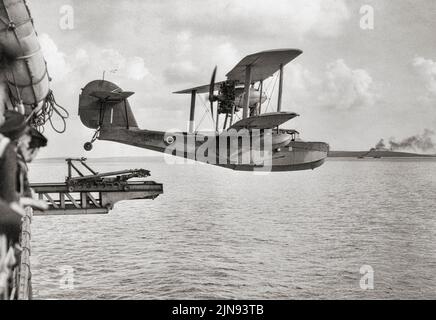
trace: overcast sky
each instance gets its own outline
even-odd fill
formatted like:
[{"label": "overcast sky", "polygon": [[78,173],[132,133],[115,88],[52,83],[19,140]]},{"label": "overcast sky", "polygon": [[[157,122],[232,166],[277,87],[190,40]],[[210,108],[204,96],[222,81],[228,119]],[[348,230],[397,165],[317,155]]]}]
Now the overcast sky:
[{"label": "overcast sky", "polygon": [[[67,108],[71,114],[66,134],[60,135],[47,128],[50,146],[42,152],[41,157],[84,155],[82,144],[92,136],[92,132],[81,124],[77,116],[78,96],[81,89],[90,81],[101,77],[105,69],[107,79],[116,83],[123,89],[137,92],[129,100],[141,128],[165,130],[178,128],[185,131],[189,111],[189,96],[173,95],[174,91],[209,82],[213,67],[218,64],[218,80],[222,80],[227,72],[247,54],[269,49],[284,48],[300,48],[304,53],[285,67],[283,110],[300,113],[300,117],[284,125],[299,130],[303,139],[329,142],[333,150],[359,150],[374,146],[381,138],[401,140],[409,136],[423,133],[425,129],[436,130],[436,0],[353,0],[284,0],[262,1],[245,0],[193,1],[73,0],[31,0],[30,5],[53,81],[51,85],[58,102]],[[88,157],[139,155],[153,155],[153,152],[108,142],[98,142]],[[362,29],[360,25],[363,5],[371,5],[374,10],[374,29]],[[67,13],[65,5],[73,9],[73,29],[62,28]],[[205,109],[199,99],[196,116],[199,123]],[[213,125],[207,116],[200,127],[206,129]],[[276,106],[272,101],[269,112]],[[108,73],[115,68],[117,73]]]}]

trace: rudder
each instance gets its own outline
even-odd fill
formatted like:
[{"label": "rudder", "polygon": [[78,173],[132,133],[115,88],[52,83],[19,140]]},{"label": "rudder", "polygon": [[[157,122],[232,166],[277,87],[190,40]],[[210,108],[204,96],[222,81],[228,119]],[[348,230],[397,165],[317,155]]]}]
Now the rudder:
[{"label": "rudder", "polygon": [[82,90],[82,92],[79,97],[79,116],[83,124],[87,127],[93,129],[97,129],[101,127],[113,127],[134,128],[138,127],[137,123],[130,106],[127,97],[133,94],[129,92],[123,92],[122,89],[115,84],[105,80],[95,80],[88,83]]}]

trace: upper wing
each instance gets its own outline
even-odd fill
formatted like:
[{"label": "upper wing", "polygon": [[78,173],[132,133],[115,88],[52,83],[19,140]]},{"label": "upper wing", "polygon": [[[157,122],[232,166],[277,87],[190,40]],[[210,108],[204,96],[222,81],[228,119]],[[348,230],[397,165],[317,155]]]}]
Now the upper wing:
[{"label": "upper wing", "polygon": [[[275,50],[265,51],[249,55],[244,58],[226,75],[228,80],[233,80],[243,84],[245,81],[245,73],[247,66],[251,66],[251,74],[252,82],[257,82],[268,78],[280,69],[280,65],[285,65],[300,55],[302,51],[298,49],[279,49]],[[209,92],[210,85],[208,84],[174,92],[176,94],[189,94],[194,91],[197,93],[205,93]],[[215,83],[214,91],[219,90],[220,86],[224,81]]]},{"label": "upper wing", "polygon": [[280,49],[274,50],[265,51],[249,55],[244,58],[226,75],[229,80],[234,80],[244,84],[245,78],[246,67],[251,66],[251,76],[252,82],[260,81],[270,77],[271,76],[280,69],[280,65],[285,65],[300,55],[302,51],[298,49]]},{"label": "upper wing", "polygon": [[273,113],[268,113],[262,114],[258,116],[254,116],[243,119],[237,122],[229,128],[234,129],[240,129],[244,128],[253,129],[268,129],[273,128],[282,124],[295,117],[300,116],[296,113],[284,112],[275,112]]},{"label": "upper wing", "polygon": [[[187,89],[175,92],[172,93],[177,94],[189,94],[193,92],[191,91],[195,91],[197,93],[207,93],[209,92],[210,84],[206,85],[204,85]],[[214,91],[219,90],[221,84],[225,82],[223,81],[219,82],[216,82],[215,84]]]}]

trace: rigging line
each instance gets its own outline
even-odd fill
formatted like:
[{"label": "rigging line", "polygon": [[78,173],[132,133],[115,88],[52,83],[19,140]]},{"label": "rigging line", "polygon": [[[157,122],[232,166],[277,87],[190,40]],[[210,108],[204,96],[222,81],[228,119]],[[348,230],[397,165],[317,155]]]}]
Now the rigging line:
[{"label": "rigging line", "polygon": [[203,103],[203,107],[205,108],[207,114],[208,112],[211,117],[212,123],[214,126],[214,119],[212,115],[211,111],[208,107],[207,105],[206,107],[206,102],[200,94],[199,96],[200,98]]},{"label": "rigging line", "polygon": [[205,117],[207,113],[205,112],[203,115],[203,116],[200,121],[195,130],[195,132],[197,132]]},{"label": "rigging line", "polygon": [[201,95],[198,95],[200,99],[205,110],[201,119],[195,130],[195,132],[198,131],[198,130],[206,115],[209,111],[204,100]]},{"label": "rigging line", "polygon": [[268,111],[272,97],[272,96],[274,92],[278,77],[278,75],[276,75],[273,87],[271,93],[271,95],[269,97],[267,107],[265,111],[266,112]]},{"label": "rigging line", "polygon": [[[271,86],[271,84],[272,84],[274,79],[271,79],[273,80],[268,81],[268,84],[265,90],[265,92],[268,92]],[[277,76],[276,74],[275,77]]]},{"label": "rigging line", "polygon": [[273,86],[271,90],[270,94],[268,94],[269,99],[268,100],[267,110],[270,103],[272,99],[273,93],[274,95],[275,88],[278,78],[278,74],[276,74],[273,80],[274,81],[271,81],[268,87],[268,89],[269,91],[272,83],[273,85]]}]

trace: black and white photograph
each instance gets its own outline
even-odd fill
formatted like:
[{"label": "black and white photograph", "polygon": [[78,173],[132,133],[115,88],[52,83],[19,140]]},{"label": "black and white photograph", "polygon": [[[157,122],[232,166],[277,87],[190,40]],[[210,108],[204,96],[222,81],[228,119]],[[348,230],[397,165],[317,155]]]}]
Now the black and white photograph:
[{"label": "black and white photograph", "polygon": [[268,301],[323,300],[436,300],[436,2],[432,0],[163,0],[0,0],[0,300],[164,300],[168,303],[156,319],[247,318],[263,319],[269,315]]}]

